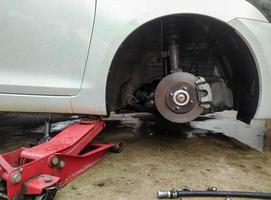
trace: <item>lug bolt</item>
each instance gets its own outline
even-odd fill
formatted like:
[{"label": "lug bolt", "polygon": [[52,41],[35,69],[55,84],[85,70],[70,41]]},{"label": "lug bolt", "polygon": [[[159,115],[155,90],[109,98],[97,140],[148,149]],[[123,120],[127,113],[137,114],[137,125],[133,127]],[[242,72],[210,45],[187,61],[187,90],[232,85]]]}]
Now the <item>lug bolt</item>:
[{"label": "lug bolt", "polygon": [[51,160],[52,167],[53,166],[57,166],[59,162],[59,161],[58,157],[54,156]]},{"label": "lug bolt", "polygon": [[13,173],[11,177],[11,182],[14,184],[16,184],[20,182],[22,178],[22,175],[20,171],[17,171]]},{"label": "lug bolt", "polygon": [[46,183],[50,183],[52,181],[52,177],[50,176],[45,176],[45,181]]},{"label": "lug bolt", "polygon": [[184,87],[183,90],[187,90],[187,87]]},{"label": "lug bolt", "polygon": [[175,107],[177,111],[178,110],[181,108],[178,106]]},{"label": "lug bolt", "polygon": [[191,104],[195,102],[191,99],[189,102],[190,102]]},{"label": "lug bolt", "polygon": [[170,95],[171,96],[175,95],[171,92]]},{"label": "lug bolt", "polygon": [[59,166],[62,170],[65,166],[65,163],[62,159],[59,163]]}]

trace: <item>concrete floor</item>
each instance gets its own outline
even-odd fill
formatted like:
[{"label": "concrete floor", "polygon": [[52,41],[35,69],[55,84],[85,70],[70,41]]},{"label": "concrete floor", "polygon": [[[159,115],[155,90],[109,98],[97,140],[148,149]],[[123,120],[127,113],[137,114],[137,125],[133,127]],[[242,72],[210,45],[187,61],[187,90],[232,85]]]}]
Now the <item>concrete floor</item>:
[{"label": "concrete floor", "polygon": [[[231,190],[270,191],[271,185],[271,158],[269,152],[262,153],[242,145],[241,146],[229,139],[223,136],[211,135],[206,135],[195,136],[187,138],[180,130],[160,131],[159,133],[143,127],[140,132],[121,126],[116,127],[114,126],[104,131],[97,140],[104,142],[120,141],[124,143],[124,151],[119,154],[111,154],[103,161],[66,186],[58,192],[56,200],[72,200],[76,199],[87,200],[91,199],[100,200],[149,200],[156,199],[156,190],[163,189],[180,188],[183,186],[188,186],[195,189],[205,189],[210,186],[214,186],[221,190]],[[0,153],[22,146],[28,145],[36,140],[35,134],[27,134],[27,130],[22,134],[5,134],[6,128],[0,130],[1,135],[7,135],[1,138]],[[182,129],[187,129],[187,127],[182,127]]]}]

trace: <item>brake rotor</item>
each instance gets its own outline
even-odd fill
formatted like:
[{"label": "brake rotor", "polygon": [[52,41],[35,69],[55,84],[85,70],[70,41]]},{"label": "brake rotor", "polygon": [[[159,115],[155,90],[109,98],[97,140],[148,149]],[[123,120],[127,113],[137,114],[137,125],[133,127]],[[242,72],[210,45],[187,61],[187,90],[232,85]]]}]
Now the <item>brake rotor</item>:
[{"label": "brake rotor", "polygon": [[189,73],[183,72],[177,72],[167,76],[163,79],[161,81],[158,85],[155,92],[155,103],[157,108],[161,115],[170,121],[177,123],[184,123],[189,122],[195,119],[202,113],[204,109],[200,105],[198,94],[198,90],[197,88],[196,81],[199,79],[193,75]]}]

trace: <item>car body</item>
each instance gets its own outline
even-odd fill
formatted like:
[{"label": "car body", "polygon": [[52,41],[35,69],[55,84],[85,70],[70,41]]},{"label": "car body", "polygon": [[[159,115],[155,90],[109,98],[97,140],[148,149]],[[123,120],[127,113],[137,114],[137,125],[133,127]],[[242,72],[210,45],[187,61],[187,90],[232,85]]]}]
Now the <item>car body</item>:
[{"label": "car body", "polygon": [[[253,4],[245,0],[181,0],[159,1],[150,0],[146,1],[140,0],[57,0],[52,1],[30,0],[25,1],[11,0],[2,0],[0,5],[0,111],[15,112],[60,113],[98,115],[109,115],[111,111],[120,110],[110,105],[114,94],[118,99],[120,87],[116,87],[109,92],[111,85],[115,82],[110,77],[111,73],[118,73],[119,78],[124,78],[127,74],[118,69],[113,72],[114,68],[112,65],[121,48],[131,35],[145,25],[155,20],[170,16],[204,16],[223,24],[234,31],[247,46],[254,60],[258,76],[258,93],[253,101],[235,108],[241,113],[240,119],[248,122],[253,118],[271,118],[271,108],[269,104],[271,96],[271,58],[271,26],[265,14]],[[152,38],[152,33],[147,37]],[[247,111],[252,107],[252,111]]]}]

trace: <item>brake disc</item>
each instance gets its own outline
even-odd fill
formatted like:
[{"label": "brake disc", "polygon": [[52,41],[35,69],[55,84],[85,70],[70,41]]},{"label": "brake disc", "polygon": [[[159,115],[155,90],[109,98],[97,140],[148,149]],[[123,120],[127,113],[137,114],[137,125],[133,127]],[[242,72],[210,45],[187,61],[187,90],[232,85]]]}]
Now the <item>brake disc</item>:
[{"label": "brake disc", "polygon": [[[155,103],[158,110],[161,114],[163,116],[170,121],[177,123],[184,123],[189,122],[193,120],[199,116],[204,110],[207,106],[209,102],[212,98],[210,88],[208,83],[204,82],[205,81],[203,77],[197,78],[192,74],[184,72],[176,72],[165,77],[158,85],[155,92]],[[196,81],[200,80],[200,82]],[[203,100],[204,102],[200,101]]]}]

